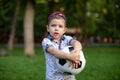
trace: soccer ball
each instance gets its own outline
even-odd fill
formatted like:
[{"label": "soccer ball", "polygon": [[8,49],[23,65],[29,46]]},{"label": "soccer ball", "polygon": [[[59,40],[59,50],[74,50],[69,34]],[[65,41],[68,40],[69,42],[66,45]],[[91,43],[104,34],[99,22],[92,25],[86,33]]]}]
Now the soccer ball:
[{"label": "soccer ball", "polygon": [[[74,68],[71,66],[69,66],[70,62],[69,60],[61,59],[56,59],[57,68],[61,71],[60,72],[64,73],[77,74],[79,73],[84,69],[86,62],[83,52],[81,50],[80,55],[80,65],[78,65],[78,68]],[[74,49],[72,46],[68,46],[64,48],[63,47],[62,51],[69,53]]]}]

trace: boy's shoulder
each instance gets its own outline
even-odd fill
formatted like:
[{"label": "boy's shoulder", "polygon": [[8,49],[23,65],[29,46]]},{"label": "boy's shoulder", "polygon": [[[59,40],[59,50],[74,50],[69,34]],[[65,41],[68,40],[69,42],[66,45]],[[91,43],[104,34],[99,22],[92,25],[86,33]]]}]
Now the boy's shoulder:
[{"label": "boy's shoulder", "polygon": [[42,42],[46,42],[51,41],[47,38],[43,38]]},{"label": "boy's shoulder", "polygon": [[47,38],[43,38],[42,42],[42,46],[45,46],[47,44],[52,44],[52,42]]},{"label": "boy's shoulder", "polygon": [[71,39],[72,37],[73,36],[65,35],[64,34],[65,39]]},{"label": "boy's shoulder", "polygon": [[66,37],[72,37],[69,35],[63,35]]}]

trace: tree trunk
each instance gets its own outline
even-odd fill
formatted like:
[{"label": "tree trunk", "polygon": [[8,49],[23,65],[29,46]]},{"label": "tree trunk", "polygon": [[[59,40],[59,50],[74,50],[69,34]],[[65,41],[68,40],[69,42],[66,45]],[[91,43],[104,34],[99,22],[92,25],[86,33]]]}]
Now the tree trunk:
[{"label": "tree trunk", "polygon": [[25,55],[28,56],[33,56],[34,54],[34,36],[33,29],[34,23],[33,25],[34,21],[34,8],[31,0],[27,0],[26,9],[25,8],[24,22],[24,40],[25,48],[24,52],[25,50]]},{"label": "tree trunk", "polygon": [[17,20],[18,15],[20,6],[20,0],[17,0],[15,12],[13,20],[12,25],[11,31],[8,43],[8,50],[12,50],[14,45],[14,41],[16,28]]}]

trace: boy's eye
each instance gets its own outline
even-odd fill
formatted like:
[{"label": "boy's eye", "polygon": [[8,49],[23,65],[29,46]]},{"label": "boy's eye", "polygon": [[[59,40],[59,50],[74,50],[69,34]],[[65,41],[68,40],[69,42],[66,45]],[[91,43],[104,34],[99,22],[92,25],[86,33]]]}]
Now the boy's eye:
[{"label": "boy's eye", "polygon": [[62,28],[64,27],[60,25],[59,27]]},{"label": "boy's eye", "polygon": [[57,25],[54,24],[50,26],[54,27]]}]

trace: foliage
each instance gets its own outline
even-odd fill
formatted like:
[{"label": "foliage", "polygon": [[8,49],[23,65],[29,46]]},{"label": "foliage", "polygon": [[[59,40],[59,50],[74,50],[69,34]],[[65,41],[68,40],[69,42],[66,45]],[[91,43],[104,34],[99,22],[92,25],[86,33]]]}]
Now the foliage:
[{"label": "foliage", "polygon": [[[120,17],[119,19],[120,13],[120,4],[119,0],[81,0],[36,0],[35,6],[34,9],[35,9],[34,28],[35,37],[46,33],[45,25],[47,24],[47,18],[50,12],[51,12],[54,10],[60,10],[64,12],[67,18],[67,26],[70,27],[81,27],[82,31],[85,28],[86,31],[82,33],[86,33],[88,37],[89,36],[91,35],[95,36],[106,37],[111,37],[116,39],[120,39]],[[3,36],[5,34],[9,35],[9,33],[11,29],[11,25],[13,18],[14,11],[16,4],[16,0],[9,0],[11,1],[5,0],[0,0],[0,34]],[[17,26],[16,35],[18,37],[22,37],[23,35],[23,19],[25,8],[25,6],[26,0],[21,0],[20,9],[18,18],[18,22]],[[102,34],[105,33],[107,34]]]},{"label": "foliage", "polygon": [[13,12],[15,5],[15,0],[14,0],[10,2],[7,0],[2,1],[0,0],[0,34],[2,31],[6,31],[6,33],[9,28],[10,30],[10,26],[12,22],[13,13],[15,12]]}]

